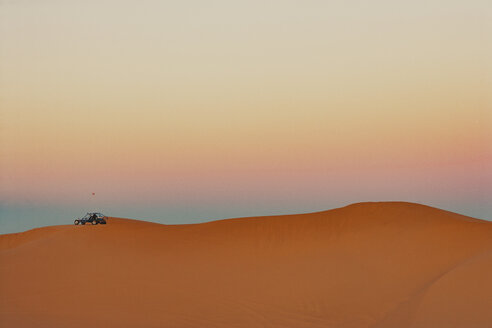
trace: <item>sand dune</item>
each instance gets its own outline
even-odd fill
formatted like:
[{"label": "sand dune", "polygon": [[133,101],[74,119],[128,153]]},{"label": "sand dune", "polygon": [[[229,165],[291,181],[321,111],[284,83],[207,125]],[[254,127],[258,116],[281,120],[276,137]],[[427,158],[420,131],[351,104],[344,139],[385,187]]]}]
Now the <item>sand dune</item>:
[{"label": "sand dune", "polygon": [[417,204],[396,202],[377,203],[361,203],[324,212],[295,215],[231,219],[191,225],[163,225],[127,219],[110,218],[107,225],[89,226],[55,226],[0,236],[0,327],[293,327],[370,327],[374,328],[437,327],[492,327],[492,223]]}]

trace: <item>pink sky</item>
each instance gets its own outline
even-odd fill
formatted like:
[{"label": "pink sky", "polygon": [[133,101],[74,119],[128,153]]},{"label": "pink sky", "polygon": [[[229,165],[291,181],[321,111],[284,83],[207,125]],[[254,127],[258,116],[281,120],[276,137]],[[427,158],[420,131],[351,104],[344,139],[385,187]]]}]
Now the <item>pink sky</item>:
[{"label": "pink sky", "polygon": [[5,204],[86,204],[94,191],[100,204],[192,206],[198,204],[219,207],[234,204],[251,207],[273,203],[288,203],[293,210],[357,201],[398,199],[439,205],[454,204],[453,210],[491,215],[492,203],[485,195],[492,195],[492,66],[491,5],[481,0],[459,3],[434,0],[397,4],[377,0],[368,7],[362,3],[273,1],[267,5],[257,0],[235,5],[222,0],[204,7],[200,2],[146,2],[140,5],[110,1],[80,3],[74,2],[11,3],[3,5],[0,60],[1,117],[0,144],[0,200]]}]

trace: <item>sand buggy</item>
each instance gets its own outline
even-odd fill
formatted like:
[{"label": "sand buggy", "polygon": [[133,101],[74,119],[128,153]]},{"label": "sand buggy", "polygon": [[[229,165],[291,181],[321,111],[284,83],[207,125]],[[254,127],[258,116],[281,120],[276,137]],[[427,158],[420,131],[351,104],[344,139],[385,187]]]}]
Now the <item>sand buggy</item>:
[{"label": "sand buggy", "polygon": [[74,220],[74,224],[77,225],[85,225],[86,223],[90,223],[93,225],[102,224],[106,224],[107,222],[106,221],[107,217],[101,213],[87,213],[86,215],[81,218]]}]

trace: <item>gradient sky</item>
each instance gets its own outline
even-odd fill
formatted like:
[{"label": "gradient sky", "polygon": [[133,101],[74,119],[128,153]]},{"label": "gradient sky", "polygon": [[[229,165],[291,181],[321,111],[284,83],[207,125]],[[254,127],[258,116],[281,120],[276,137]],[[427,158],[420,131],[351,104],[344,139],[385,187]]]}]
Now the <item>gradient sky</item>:
[{"label": "gradient sky", "polygon": [[142,218],[165,223],[189,223],[234,216],[291,213],[322,210],[359,201],[401,200],[418,202],[485,219],[492,219],[492,3],[488,1],[417,0],[413,1],[115,1],[0,1],[0,234],[50,224],[70,223],[74,217],[92,209],[105,211],[107,215]]}]

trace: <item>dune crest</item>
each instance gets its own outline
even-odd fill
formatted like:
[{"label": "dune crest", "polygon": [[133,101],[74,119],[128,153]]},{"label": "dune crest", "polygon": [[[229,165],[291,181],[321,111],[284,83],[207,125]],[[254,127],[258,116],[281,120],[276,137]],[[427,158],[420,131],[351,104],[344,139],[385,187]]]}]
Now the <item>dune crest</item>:
[{"label": "dune crest", "polygon": [[327,211],[306,214],[230,219],[190,225],[164,225],[129,219],[110,218],[107,225],[89,226],[59,226],[34,229],[21,233],[0,235],[0,327],[218,327],[368,327],[379,328],[400,327],[488,327],[492,321],[492,223],[418,204],[401,202],[375,202],[355,204]]}]

